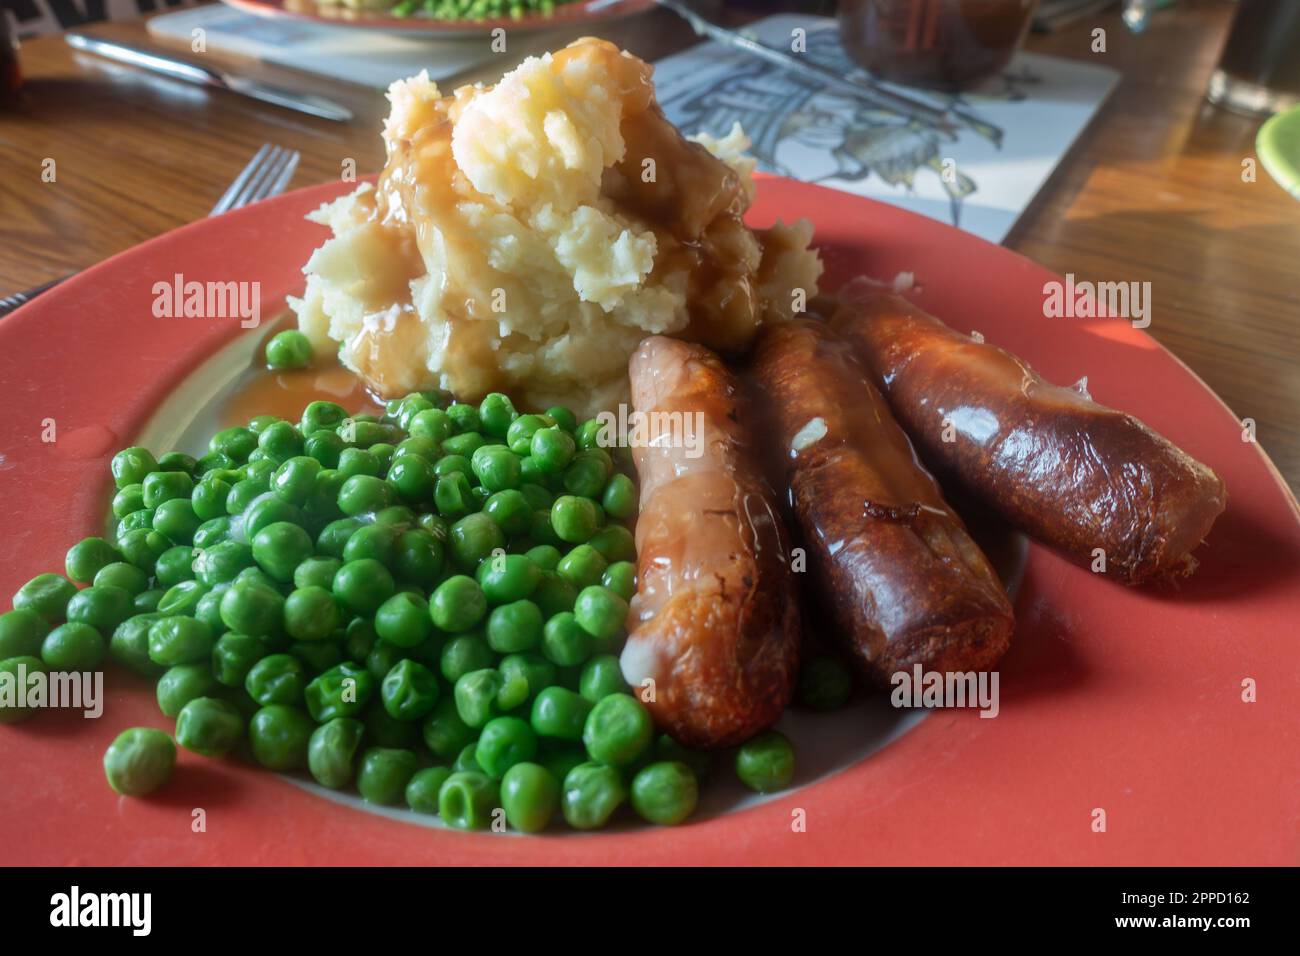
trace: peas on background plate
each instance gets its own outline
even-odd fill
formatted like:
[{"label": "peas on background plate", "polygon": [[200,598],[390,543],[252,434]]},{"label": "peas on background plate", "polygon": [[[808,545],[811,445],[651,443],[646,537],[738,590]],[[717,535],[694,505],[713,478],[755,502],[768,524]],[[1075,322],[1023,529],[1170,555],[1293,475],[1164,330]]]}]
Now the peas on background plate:
[{"label": "peas on background plate", "polygon": [[131,728],[121,733],[108,748],[103,759],[104,771],[110,786],[119,794],[137,797],[145,796],[161,787],[170,778],[176,759],[175,745],[164,732],[150,728]]},{"label": "peas on background plate", "polygon": [[307,367],[311,363],[313,352],[310,340],[302,332],[295,330],[285,330],[274,335],[265,345],[265,359],[268,367],[275,370],[295,369]]},{"label": "peas on background plate", "polygon": [[778,731],[768,731],[741,745],[736,754],[735,764],[737,776],[747,787],[761,793],[775,792],[787,788],[794,777],[795,765],[793,748],[788,739]]}]

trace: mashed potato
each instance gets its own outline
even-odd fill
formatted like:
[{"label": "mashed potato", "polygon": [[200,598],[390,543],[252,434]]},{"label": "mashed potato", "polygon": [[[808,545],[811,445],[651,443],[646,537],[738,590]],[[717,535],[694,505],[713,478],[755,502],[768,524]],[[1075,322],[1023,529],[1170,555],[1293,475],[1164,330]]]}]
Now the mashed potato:
[{"label": "mashed potato", "polygon": [[727,137],[689,142],[670,125],[654,101],[649,65],[603,41],[584,38],[555,54],[527,60],[493,87],[467,86],[444,98],[424,73],[390,87],[391,112],[383,132],[389,159],[376,188],[367,184],[310,215],[334,233],[304,266],[308,284],[302,299],[290,300],[302,329],[319,349],[330,349],[385,397],[434,386],[474,402],[493,389],[509,392],[521,408],[566,404],[585,416],[627,400],[627,359],[647,334],[675,334],[730,353],[746,349],[762,321],[789,317],[796,288],[814,296],[822,263],[808,247],[812,229],[806,221],[756,234],[740,221],[754,191],[747,141],[738,127]]}]

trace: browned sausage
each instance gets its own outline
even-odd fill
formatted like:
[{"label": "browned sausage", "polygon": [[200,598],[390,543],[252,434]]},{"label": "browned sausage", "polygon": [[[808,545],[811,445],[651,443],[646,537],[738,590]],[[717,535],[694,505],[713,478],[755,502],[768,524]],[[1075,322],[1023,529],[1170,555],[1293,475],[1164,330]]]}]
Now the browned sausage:
[{"label": "browned sausage", "polygon": [[643,340],[630,362],[633,409],[646,425],[645,441],[634,442],[632,452],[640,480],[640,511],[637,522],[638,586],[629,617],[629,637],[621,656],[623,674],[636,693],[647,678],[654,680],[654,699],[646,702],[659,723],[684,745],[701,748],[725,747],[743,741],[775,721],[789,702],[797,669],[799,623],[787,541],[775,501],[751,447],[738,383],[713,353],[700,346],[662,337]]},{"label": "browned sausage", "polygon": [[960,672],[990,669],[1009,647],[1014,626],[1014,613],[999,579],[957,515],[947,506],[935,481],[917,459],[909,440],[845,342],[821,322],[802,320],[766,327],[760,337],[753,370],[773,428],[772,441],[779,444],[791,501],[823,593],[848,644],[869,680],[888,686],[893,675],[920,663],[926,671]]},{"label": "browned sausage", "polygon": [[957,332],[900,297],[850,285],[831,323],[850,340],[888,398],[892,408],[931,465],[950,473],[1014,525],[1042,541],[1100,568],[1098,549],[1104,553],[1105,570],[1130,584],[1193,572],[1196,563],[1190,552],[1201,542],[1224,507],[1227,493],[1219,476],[1130,415],[1101,405],[1075,390],[1051,385],[1011,353]]}]

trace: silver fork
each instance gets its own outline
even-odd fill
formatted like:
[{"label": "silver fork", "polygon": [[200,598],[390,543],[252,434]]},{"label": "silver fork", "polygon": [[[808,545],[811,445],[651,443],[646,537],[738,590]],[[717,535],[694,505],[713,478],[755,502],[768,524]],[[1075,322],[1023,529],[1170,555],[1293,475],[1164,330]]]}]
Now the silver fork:
[{"label": "silver fork", "polygon": [[[299,152],[265,142],[234,180],[208,215],[214,216],[282,193],[292,178],[300,159]],[[0,298],[0,319],[42,293],[66,280],[68,276],[49,281],[36,287]]]}]

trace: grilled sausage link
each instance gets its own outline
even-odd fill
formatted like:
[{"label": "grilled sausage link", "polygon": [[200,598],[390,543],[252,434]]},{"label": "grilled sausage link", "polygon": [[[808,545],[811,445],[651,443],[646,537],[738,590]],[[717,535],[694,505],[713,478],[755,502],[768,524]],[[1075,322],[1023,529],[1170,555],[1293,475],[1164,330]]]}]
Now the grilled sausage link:
[{"label": "grilled sausage link", "polygon": [[1037,539],[1090,563],[1103,551],[1106,571],[1129,584],[1191,573],[1197,564],[1191,552],[1202,541],[1227,502],[1224,484],[1211,470],[1130,415],[1098,404],[1076,390],[1051,385],[1011,353],[957,332],[900,297],[849,284],[831,324],[849,339],[885,394],[893,410],[930,464],[951,475],[1014,525]]},{"label": "grilled sausage link", "polygon": [[739,384],[713,353],[703,347],[660,336],[644,340],[630,361],[633,409],[644,432],[632,447],[642,490],[637,525],[638,587],[629,616],[629,637],[621,657],[622,672],[636,694],[653,679],[653,700],[646,701],[657,721],[685,746],[717,749],[739,743],[775,721],[790,700],[797,669],[799,622],[786,537],[776,503],[750,445]]},{"label": "grilled sausage link", "polygon": [[864,674],[877,685],[888,685],[893,675],[919,664],[926,670],[960,672],[990,669],[1009,648],[1015,619],[1001,582],[960,519],[943,500],[938,484],[917,459],[910,442],[846,342],[821,322],[801,320],[765,327],[755,356],[754,375],[780,449],[791,505],[801,528],[822,593]]}]

